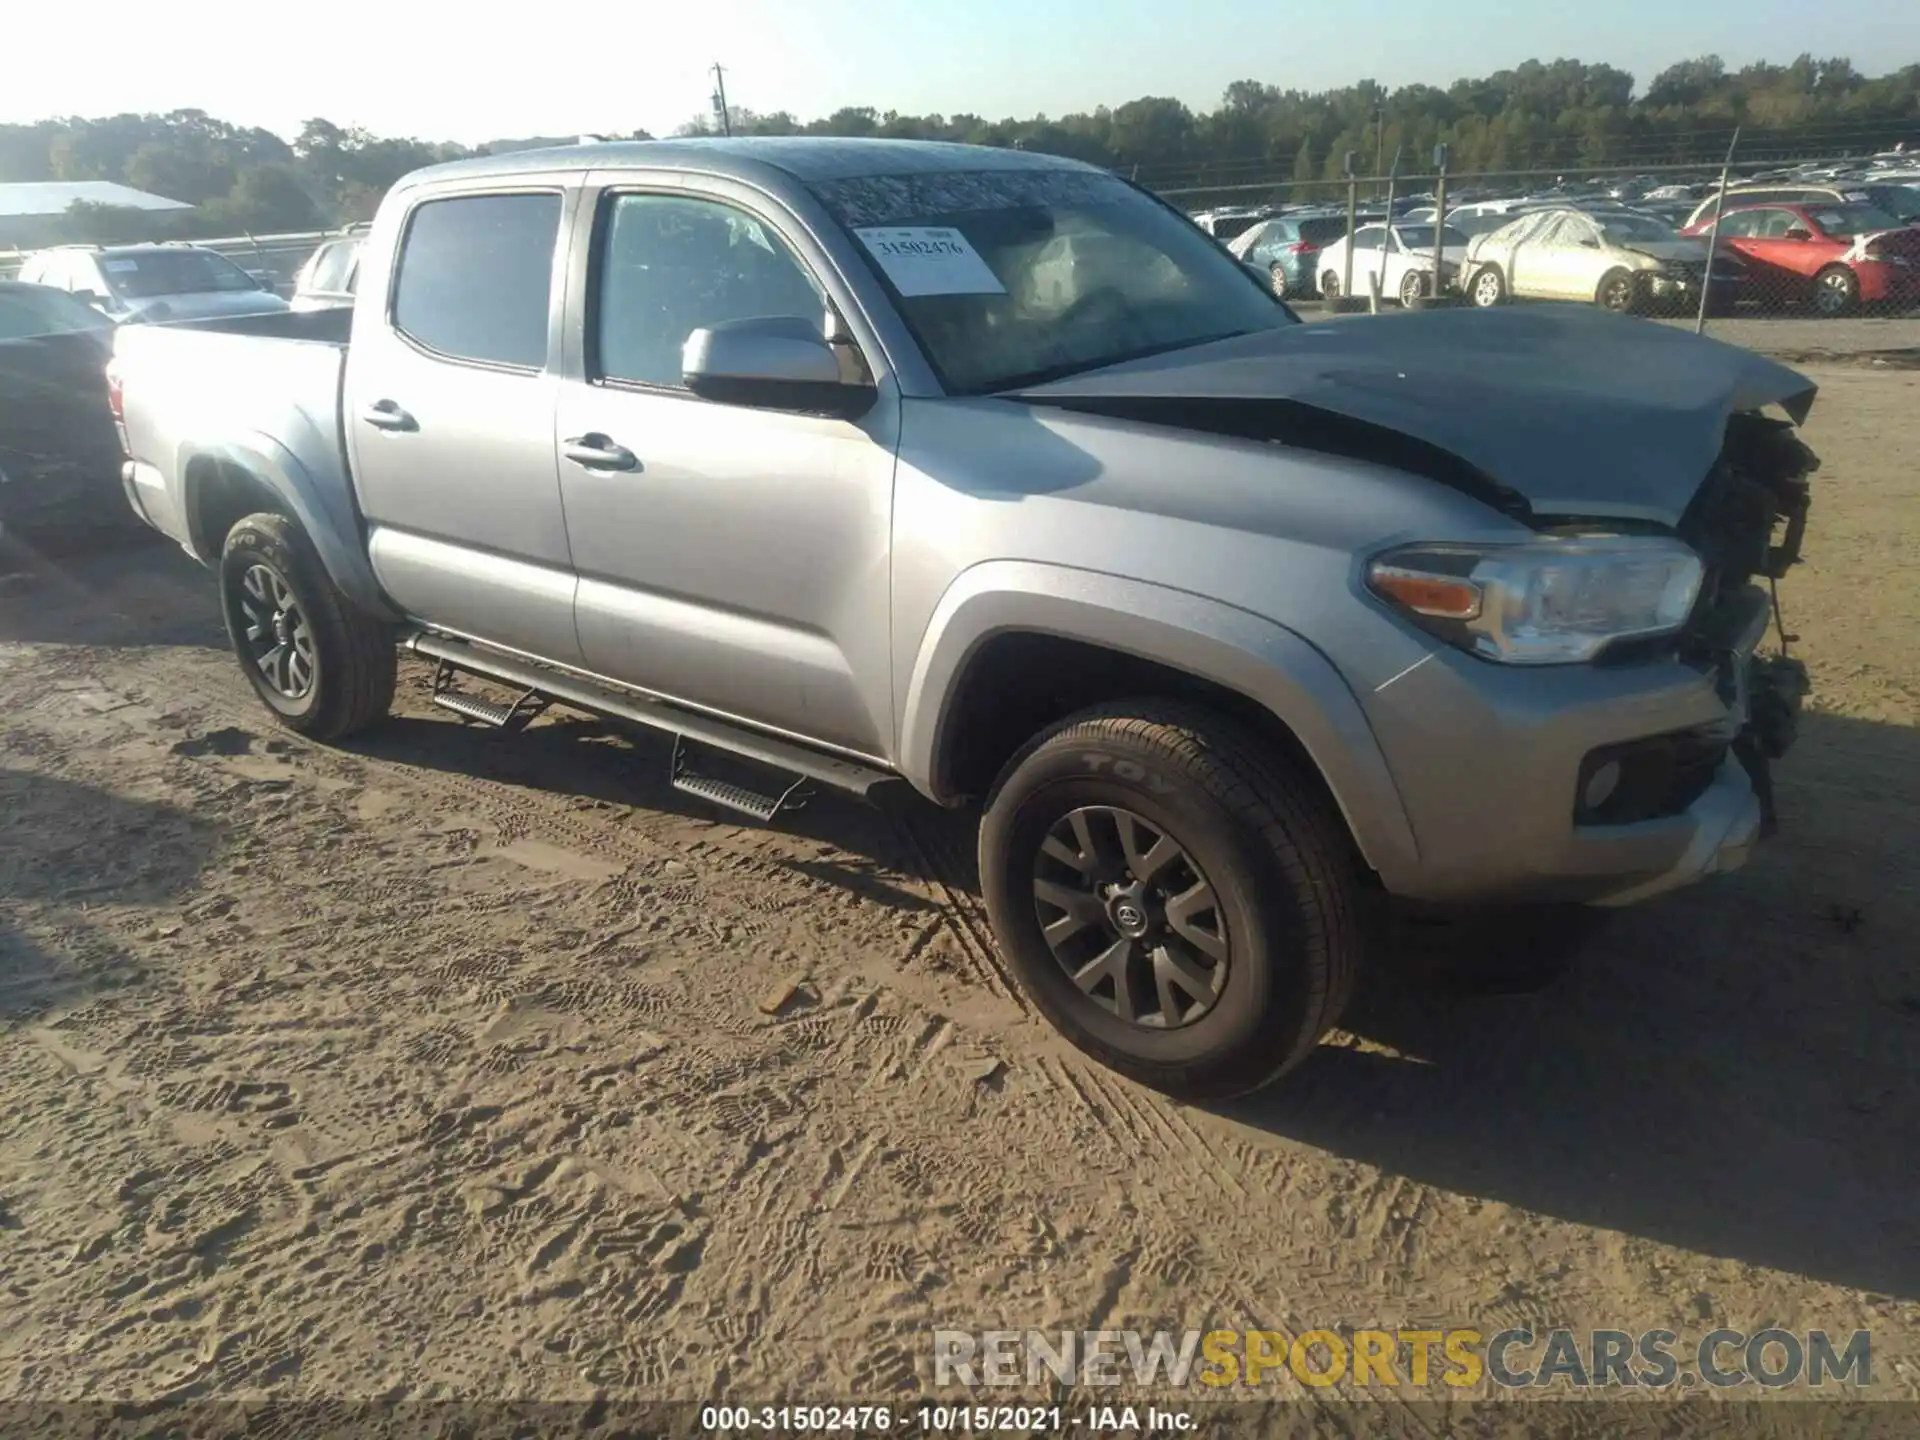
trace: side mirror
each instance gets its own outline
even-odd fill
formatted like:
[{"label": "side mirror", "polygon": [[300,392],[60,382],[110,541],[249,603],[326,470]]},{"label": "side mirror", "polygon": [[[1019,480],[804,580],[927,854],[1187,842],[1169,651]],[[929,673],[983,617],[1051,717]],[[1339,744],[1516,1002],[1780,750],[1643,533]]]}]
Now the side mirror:
[{"label": "side mirror", "polygon": [[704,400],[749,408],[823,414],[850,420],[866,413],[878,398],[874,386],[849,384],[842,377],[840,361],[816,323],[799,317],[768,317],[733,321],[693,331],[683,346],[682,373],[687,389]]},{"label": "side mirror", "polygon": [[1811,231],[1802,227],[1793,227],[1786,230],[1784,239],[1795,241],[1810,241],[1813,237]]},{"label": "side mirror", "polygon": [[1600,242],[1596,239],[1592,237],[1583,237],[1578,243],[1585,248],[1600,248]]},{"label": "side mirror", "polygon": [[93,290],[79,290],[72,292],[74,298],[96,308],[105,309],[108,305],[107,297]]},{"label": "side mirror", "polygon": [[269,293],[277,292],[278,284],[277,277],[269,272],[248,272],[260,290]]}]

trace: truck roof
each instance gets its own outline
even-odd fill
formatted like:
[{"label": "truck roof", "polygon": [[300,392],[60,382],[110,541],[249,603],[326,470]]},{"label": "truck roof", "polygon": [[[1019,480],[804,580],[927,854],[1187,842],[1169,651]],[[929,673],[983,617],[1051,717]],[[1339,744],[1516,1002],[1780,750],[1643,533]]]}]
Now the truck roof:
[{"label": "truck roof", "polygon": [[445,163],[416,171],[400,182],[402,187],[464,177],[485,178],[599,168],[636,168],[682,170],[764,183],[776,176],[809,184],[874,176],[960,171],[1065,169],[1102,173],[1097,167],[1064,157],[995,147],[900,139],[794,136],[790,137],[696,137],[670,140],[606,142],[518,151]]}]

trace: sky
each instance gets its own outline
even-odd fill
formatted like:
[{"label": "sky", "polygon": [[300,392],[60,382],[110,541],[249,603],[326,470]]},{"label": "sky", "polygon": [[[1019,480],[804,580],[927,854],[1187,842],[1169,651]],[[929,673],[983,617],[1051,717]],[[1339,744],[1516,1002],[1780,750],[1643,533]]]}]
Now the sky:
[{"label": "sky", "polygon": [[[328,0],[221,5],[92,0],[78,29],[61,6],[23,5],[6,22],[0,122],[193,108],[290,137],[309,116],[385,134],[468,143],[521,136],[670,130],[708,109],[714,61],[724,63],[730,102],[807,119],[847,106],[1002,117],[1070,113],[1154,93],[1210,110],[1235,78],[1315,91],[1371,78],[1389,86],[1484,75],[1531,58],[1613,63],[1644,83],[1674,61],[1717,52],[1733,67],[1759,59],[1785,63],[1802,51],[1849,58],[1869,76],[1920,61],[1920,4],[1909,0],[1564,0],[1534,5],[1503,0],[1156,0],[949,0],[943,4],[848,0],[577,0],[535,8],[499,0]],[[65,55],[67,62],[24,65],[23,57]]]}]

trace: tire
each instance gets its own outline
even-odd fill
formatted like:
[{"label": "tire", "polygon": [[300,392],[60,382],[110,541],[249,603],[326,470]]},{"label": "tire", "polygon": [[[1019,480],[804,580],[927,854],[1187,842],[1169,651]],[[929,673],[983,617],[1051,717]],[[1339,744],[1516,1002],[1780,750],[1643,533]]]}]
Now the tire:
[{"label": "tire", "polygon": [[1331,300],[1339,298],[1342,293],[1340,280],[1336,272],[1330,270],[1323,273],[1320,280],[1320,292],[1323,299]]},{"label": "tire", "polygon": [[1418,303],[1428,298],[1428,272],[1411,270],[1404,275],[1399,288],[1398,298],[1401,306],[1407,309],[1417,308]]},{"label": "tire", "polygon": [[1811,302],[1815,312],[1825,318],[1838,318],[1853,313],[1859,306],[1859,285],[1857,275],[1845,265],[1830,265],[1814,276],[1811,292]]},{"label": "tire", "polygon": [[[1037,738],[1009,763],[991,791],[980,836],[981,885],[997,940],[1025,994],[1072,1044],[1113,1070],[1161,1091],[1191,1100],[1229,1099],[1271,1083],[1309,1056],[1346,1007],[1365,946],[1357,867],[1344,826],[1273,747],[1207,710],[1178,702],[1142,701],[1092,708]],[[1127,970],[1084,970],[1092,956],[1134,961]],[[1129,880],[1130,890],[1102,897],[1097,881]],[[1187,914],[1174,921],[1167,907],[1185,899]]]},{"label": "tire", "polygon": [[1622,314],[1631,313],[1638,308],[1638,296],[1632,273],[1625,269],[1617,268],[1607,272],[1601,279],[1596,288],[1594,302],[1600,308]]},{"label": "tire", "polygon": [[1276,298],[1286,300],[1289,295],[1289,281],[1284,267],[1277,263],[1271,266],[1269,272],[1272,291]]},{"label": "tire", "polygon": [[290,519],[271,513],[256,513],[239,520],[226,536],[219,568],[221,606],[228,634],[243,671],[262,701],[284,727],[319,741],[339,739],[366,728],[388,715],[395,692],[397,657],[392,630],[357,610],[332,584],[304,532]]},{"label": "tire", "polygon": [[1469,298],[1476,308],[1492,308],[1504,303],[1508,297],[1504,276],[1497,265],[1488,264],[1475,273],[1470,283]]}]

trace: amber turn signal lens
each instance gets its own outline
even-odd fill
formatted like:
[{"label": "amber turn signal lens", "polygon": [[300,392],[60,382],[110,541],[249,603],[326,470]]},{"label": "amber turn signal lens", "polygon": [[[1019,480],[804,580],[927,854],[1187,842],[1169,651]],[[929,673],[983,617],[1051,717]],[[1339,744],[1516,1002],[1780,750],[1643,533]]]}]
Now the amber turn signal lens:
[{"label": "amber turn signal lens", "polygon": [[1435,618],[1466,621],[1478,618],[1481,606],[1481,589],[1470,580],[1408,569],[1392,565],[1376,564],[1369,571],[1369,585],[1378,594],[1417,614]]}]

